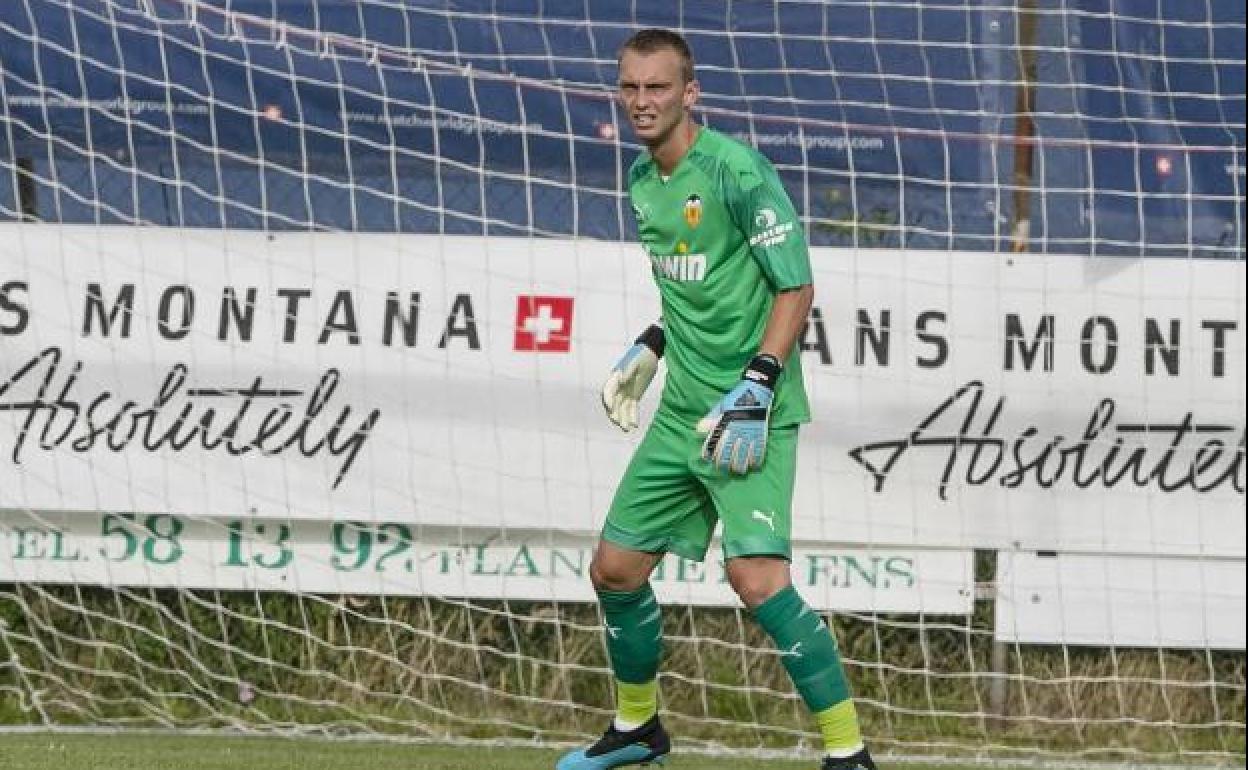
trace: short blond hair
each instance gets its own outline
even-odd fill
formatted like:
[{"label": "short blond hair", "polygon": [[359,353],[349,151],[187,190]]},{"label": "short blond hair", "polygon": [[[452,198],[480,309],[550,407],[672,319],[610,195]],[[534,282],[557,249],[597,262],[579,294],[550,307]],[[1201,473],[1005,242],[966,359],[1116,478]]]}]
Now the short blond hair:
[{"label": "short blond hair", "polygon": [[682,59],[682,76],[685,83],[692,82],[695,78],[695,69],[692,51],[686,40],[679,34],[671,30],[660,28],[650,28],[637,31],[620,47],[618,59],[627,51],[648,54],[664,49],[674,50]]}]

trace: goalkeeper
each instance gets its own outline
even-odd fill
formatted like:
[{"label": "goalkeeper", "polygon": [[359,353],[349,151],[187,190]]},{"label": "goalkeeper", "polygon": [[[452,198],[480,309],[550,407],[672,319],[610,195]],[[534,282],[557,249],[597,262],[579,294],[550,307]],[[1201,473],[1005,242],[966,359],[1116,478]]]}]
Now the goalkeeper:
[{"label": "goalkeeper", "polygon": [[741,600],[782,651],[784,665],[821,728],[827,752],[821,770],[875,770],[864,746],[837,647],[825,621],[806,604],[790,583],[790,523],[799,425],[810,420],[796,346],[813,298],[808,250],[795,211],[773,167],[759,153],[695,122],[690,113],[700,95],[687,42],[673,31],[641,30],[622,46],[619,59],[619,99],[636,133],[647,149],[630,168],[628,185],[641,239],[661,295],[663,321],[645,330],[612,371],[601,395],[609,417],[627,432],[638,425],[638,402],[664,356],[668,371],[658,411],[618,486],[590,571],[607,625],[607,648],[616,680],[617,716],[598,742],[563,756],[556,770],[594,770],[663,761],[671,743],[658,718],[657,676],[661,651],[661,617],[648,577],[665,552],[703,561],[717,523],[723,522],[723,547],[728,579]]}]

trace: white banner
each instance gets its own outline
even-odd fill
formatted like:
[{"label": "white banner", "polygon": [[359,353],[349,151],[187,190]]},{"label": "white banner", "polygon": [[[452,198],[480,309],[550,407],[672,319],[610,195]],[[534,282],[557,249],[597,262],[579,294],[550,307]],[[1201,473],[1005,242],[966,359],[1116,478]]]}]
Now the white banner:
[{"label": "white banner", "polygon": [[[637,437],[622,436],[602,415],[597,391],[604,374],[636,333],[660,313],[647,262],[636,245],[585,241],[23,225],[0,226],[0,508],[401,521],[413,525],[546,530],[586,535],[597,531]],[[815,249],[816,306],[803,338],[805,371],[817,420],[804,430],[794,511],[794,538],[807,542],[1244,556],[1244,262]]]},{"label": "white banner", "polygon": [[1161,557],[1014,553],[1002,552],[999,557],[998,597],[996,607],[996,638],[1010,642],[1056,644],[1245,649],[1246,592],[1244,560]]},{"label": "white banner", "polygon": [[[588,575],[594,539],[541,532],[468,531],[418,527],[398,521],[336,521],[194,518],[172,515],[29,513],[0,513],[0,581],[280,591],[357,595],[428,595],[446,597],[595,601]],[[837,548],[798,543],[793,549],[793,583],[812,606],[824,610],[969,615],[974,600],[971,551],[898,548]],[[697,605],[740,606],[725,576],[718,543],[704,565],[669,554],[653,573],[652,583],[661,601]]]}]

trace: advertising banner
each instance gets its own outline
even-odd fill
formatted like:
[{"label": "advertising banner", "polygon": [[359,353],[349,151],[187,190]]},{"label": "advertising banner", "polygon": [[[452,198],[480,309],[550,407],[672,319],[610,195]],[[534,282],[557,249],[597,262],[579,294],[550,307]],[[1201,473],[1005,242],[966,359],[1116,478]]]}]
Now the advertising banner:
[{"label": "advertising banner", "polygon": [[[641,329],[661,315],[649,260],[636,244],[594,241],[74,226],[0,226],[0,509],[285,519],[389,521],[414,526],[544,531],[579,536],[597,533],[639,434],[623,435],[604,416],[597,392],[610,367]],[[920,251],[814,249],[816,300],[800,342],[815,421],[802,428],[793,538],[813,544],[1244,556],[1244,262],[1183,259],[1126,259]],[[657,379],[643,404],[643,428],[652,415],[661,385]]]},{"label": "advertising banner", "polygon": [[[339,521],[197,518],[166,514],[16,513],[0,514],[0,581],[299,592],[335,595],[412,595],[596,602],[589,576],[594,538],[532,531],[470,531],[416,526],[400,521]],[[792,582],[812,606],[824,610],[969,615],[974,596],[971,552],[965,550],[828,546],[800,543],[793,548]],[[705,564],[668,554],[652,575],[652,584],[662,602],[692,605],[740,606],[726,578],[719,543],[714,543]]]}]

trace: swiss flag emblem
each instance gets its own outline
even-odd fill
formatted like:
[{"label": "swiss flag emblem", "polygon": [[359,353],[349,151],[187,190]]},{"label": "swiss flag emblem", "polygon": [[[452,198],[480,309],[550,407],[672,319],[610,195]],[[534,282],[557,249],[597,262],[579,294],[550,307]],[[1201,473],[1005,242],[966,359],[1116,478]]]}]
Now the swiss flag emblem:
[{"label": "swiss flag emblem", "polygon": [[517,301],[514,344],[515,351],[550,352],[570,352],[574,297],[536,296],[518,296]]}]

